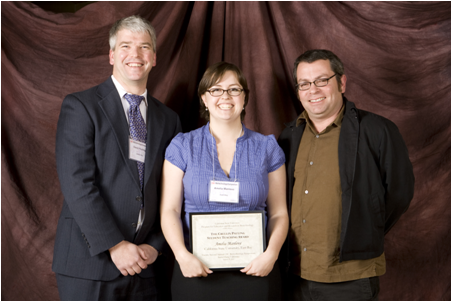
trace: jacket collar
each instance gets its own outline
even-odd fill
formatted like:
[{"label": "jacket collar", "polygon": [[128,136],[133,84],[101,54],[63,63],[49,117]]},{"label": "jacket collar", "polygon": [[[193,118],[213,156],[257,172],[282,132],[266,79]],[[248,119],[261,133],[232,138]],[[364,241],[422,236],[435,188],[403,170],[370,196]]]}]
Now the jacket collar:
[{"label": "jacket collar", "polygon": [[358,110],[353,102],[349,101],[345,96],[343,98],[345,105],[344,117],[351,118],[358,117]]}]

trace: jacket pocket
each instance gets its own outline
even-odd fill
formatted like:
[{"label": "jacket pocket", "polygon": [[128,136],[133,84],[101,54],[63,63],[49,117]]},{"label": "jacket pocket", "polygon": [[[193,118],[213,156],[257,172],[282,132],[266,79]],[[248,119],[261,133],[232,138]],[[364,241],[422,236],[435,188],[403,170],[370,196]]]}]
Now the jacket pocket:
[{"label": "jacket pocket", "polygon": [[377,194],[373,194],[369,197],[369,201],[374,214],[375,214],[375,218],[376,224],[379,227],[384,227],[385,223],[385,209],[383,197],[376,193]]},{"label": "jacket pocket", "polygon": [[80,258],[84,259],[89,258],[91,257],[89,251],[90,246],[88,241],[84,234],[81,231],[74,219],[67,219],[72,221],[71,227],[70,244],[69,257],[73,259]]}]

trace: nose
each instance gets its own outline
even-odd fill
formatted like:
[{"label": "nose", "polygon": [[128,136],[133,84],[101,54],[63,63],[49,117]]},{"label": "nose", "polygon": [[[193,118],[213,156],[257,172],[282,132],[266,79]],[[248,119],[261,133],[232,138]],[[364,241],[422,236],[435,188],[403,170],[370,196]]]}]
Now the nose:
[{"label": "nose", "polygon": [[134,57],[138,57],[139,55],[139,48],[137,47],[131,47],[130,53],[129,51],[130,56]]},{"label": "nose", "polygon": [[223,96],[222,94],[221,99],[227,99],[231,98],[231,97],[226,89],[225,91],[224,89]]},{"label": "nose", "polygon": [[318,90],[319,92],[319,87],[318,87],[313,83],[311,83],[309,90],[310,93],[313,94],[315,94]]}]

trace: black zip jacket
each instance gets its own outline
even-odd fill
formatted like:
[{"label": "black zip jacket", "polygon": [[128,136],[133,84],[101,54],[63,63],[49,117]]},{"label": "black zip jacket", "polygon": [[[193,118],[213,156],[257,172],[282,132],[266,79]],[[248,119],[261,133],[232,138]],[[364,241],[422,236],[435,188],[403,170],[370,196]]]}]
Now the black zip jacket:
[{"label": "black zip jacket", "polygon": [[[340,241],[340,261],[371,259],[380,256],[384,250],[384,236],[398,220],[407,209],[413,197],[414,189],[414,174],[405,143],[396,125],[386,118],[357,108],[344,97],[345,109],[338,146],[339,164],[342,194],[342,217]],[[289,213],[291,209],[294,180],[294,169],[299,146],[306,124],[302,122],[297,128],[295,119],[284,129],[279,138],[279,143],[284,151],[286,158],[287,188],[287,198]],[[285,245],[286,251],[282,251],[281,256],[289,251],[289,243]]]}]

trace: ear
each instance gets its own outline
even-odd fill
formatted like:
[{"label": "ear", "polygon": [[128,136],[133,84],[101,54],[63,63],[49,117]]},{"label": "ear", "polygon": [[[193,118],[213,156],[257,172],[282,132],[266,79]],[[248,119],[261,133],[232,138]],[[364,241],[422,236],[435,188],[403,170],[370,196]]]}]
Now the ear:
[{"label": "ear", "polygon": [[346,88],[346,84],[347,78],[345,74],[343,76],[342,74],[341,80],[341,84],[340,91],[343,93],[345,93]]},{"label": "ear", "polygon": [[152,66],[155,67],[156,65],[156,53],[154,53],[153,64]]},{"label": "ear", "polygon": [[109,61],[110,65],[114,65],[114,51],[110,49],[109,54]]}]

